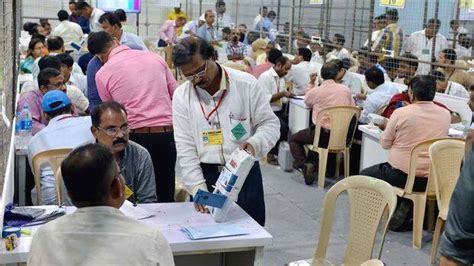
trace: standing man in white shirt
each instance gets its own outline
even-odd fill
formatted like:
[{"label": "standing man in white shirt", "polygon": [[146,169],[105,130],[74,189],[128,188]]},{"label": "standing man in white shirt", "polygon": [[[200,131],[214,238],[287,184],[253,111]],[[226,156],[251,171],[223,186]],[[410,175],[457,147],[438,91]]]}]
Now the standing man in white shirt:
[{"label": "standing man in white shirt", "polygon": [[216,8],[216,19],[215,26],[221,37],[222,35],[222,29],[226,27],[231,27],[233,23],[231,18],[226,12],[226,4],[224,1],[218,0],[220,1],[217,1],[215,6]]},{"label": "standing man in white shirt", "polygon": [[124,178],[111,150],[101,144],[89,144],[73,150],[61,165],[61,171],[64,183],[72,202],[78,208],[74,213],[63,216],[40,227],[35,233],[31,245],[31,250],[28,257],[28,265],[135,265],[139,264],[148,265],[174,265],[174,260],[169,244],[159,231],[124,215],[119,209],[125,201],[125,183]]},{"label": "standing man in white shirt", "polygon": [[259,14],[255,17],[252,29],[255,29],[258,23],[263,19],[267,17],[268,12],[268,8],[266,6],[262,6],[259,10]]},{"label": "standing man in white shirt", "polygon": [[84,1],[85,2],[79,2],[77,6],[81,16],[85,17],[89,19],[90,28],[91,32],[96,32],[101,31],[101,29],[99,19],[105,12],[97,8],[91,7],[88,3]]},{"label": "standing man in white shirt", "polygon": [[365,78],[368,85],[370,89],[374,90],[365,100],[363,105],[363,109],[361,115],[359,119],[360,123],[368,124],[370,121],[368,117],[369,114],[374,114],[380,111],[383,107],[387,105],[394,94],[398,93],[398,89],[390,84],[385,82],[384,75],[382,71],[376,67],[372,67],[365,72]]},{"label": "standing man in white shirt", "polygon": [[285,111],[286,103],[290,97],[294,96],[294,94],[286,89],[286,85],[285,78],[291,69],[292,67],[291,61],[286,56],[281,56],[280,58],[276,59],[275,64],[268,70],[261,74],[258,80],[258,86],[265,96],[275,114],[280,119],[280,138],[276,145],[270,151],[267,157],[267,163],[274,165],[278,165],[277,154],[278,156],[278,146],[281,141],[286,141],[288,138],[289,127],[288,126],[288,119],[285,115]]},{"label": "standing man in white shirt", "polygon": [[74,23],[69,21],[69,15],[66,10],[60,10],[57,14],[58,18],[60,22],[59,25],[54,28],[51,34],[53,36],[57,36],[61,37],[64,41],[65,49],[68,50],[73,50],[70,43],[74,42],[79,43],[83,35],[82,30],[78,23]]},{"label": "standing man in white shirt", "polygon": [[[33,136],[28,146],[28,157],[30,165],[33,170],[32,160],[36,155],[42,152],[54,149],[74,148],[83,145],[94,142],[94,138],[90,132],[90,128],[92,124],[90,116],[73,116],[74,107],[66,94],[59,90],[52,90],[44,95],[41,104],[43,115],[48,122],[48,125]],[[43,165],[40,171],[40,178],[42,201],[42,205],[57,205],[56,190],[56,183],[53,171],[49,165]],[[31,197],[35,205],[39,204],[36,200],[36,188],[33,188]]]},{"label": "standing man in white shirt", "polygon": [[443,72],[437,70],[433,70],[428,74],[431,76],[435,78],[436,80],[436,88],[437,92],[446,94],[467,99],[471,98],[469,93],[464,86],[456,82],[450,81],[448,80]]},{"label": "standing man in white shirt", "polygon": [[[174,65],[180,69],[188,81],[176,89],[173,98],[173,116],[174,134],[178,156],[178,162],[181,168],[183,183],[193,197],[199,189],[206,191],[212,191],[223,165],[228,161],[231,153],[238,148],[244,149],[258,160],[265,156],[278,140],[279,136],[279,123],[277,118],[270,107],[268,99],[257,85],[257,80],[250,75],[246,73],[223,67],[211,59],[214,53],[212,46],[202,39],[190,37],[182,40],[174,47],[173,54]],[[265,225],[265,208],[262,179],[259,163],[255,162],[239,194],[237,204],[261,225]],[[205,212],[206,208],[202,205],[196,204],[196,211]],[[210,134],[215,137],[209,138],[202,137]]]},{"label": "standing man in white shirt", "polygon": [[179,37],[179,39],[183,39],[190,36],[197,36],[197,31],[206,21],[203,13],[199,18],[198,20],[192,20],[188,22],[184,25],[182,33]]},{"label": "standing man in white shirt", "polygon": [[[442,22],[438,19],[429,19],[424,30],[418,31],[411,34],[404,46],[404,51],[410,53],[418,58],[419,60],[432,62],[433,58],[432,57],[438,58],[440,52],[448,47],[448,43],[445,37],[438,32]],[[428,74],[431,68],[431,64],[424,64],[420,63],[417,71],[417,75],[424,75]],[[433,48],[434,37],[436,36],[436,45],[434,55],[432,50]]]},{"label": "standing man in white shirt", "polygon": [[456,37],[456,41],[459,41],[459,34],[467,34],[468,32],[468,30],[462,26],[460,26],[460,24],[458,20],[451,20],[450,22],[449,37],[449,41],[454,43],[455,35]]},{"label": "standing man in white shirt", "polygon": [[314,65],[310,63],[312,57],[312,53],[310,49],[306,48],[298,48],[298,53],[295,57],[293,61],[294,65],[293,64],[291,68],[285,78],[286,81],[292,82],[293,86],[292,94],[300,96],[304,95],[308,86],[310,79],[310,74],[319,72],[314,66]]}]

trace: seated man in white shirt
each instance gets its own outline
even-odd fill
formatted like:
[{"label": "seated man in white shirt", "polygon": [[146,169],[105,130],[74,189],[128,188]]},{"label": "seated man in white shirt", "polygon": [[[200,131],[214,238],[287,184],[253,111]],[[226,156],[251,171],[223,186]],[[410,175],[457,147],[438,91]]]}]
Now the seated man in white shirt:
[{"label": "seated man in white shirt", "polygon": [[458,97],[463,98],[469,99],[470,95],[464,86],[456,82],[447,80],[445,74],[442,72],[437,70],[433,70],[428,74],[431,76],[435,78],[436,80],[436,88],[437,92]]},{"label": "seated man in white shirt", "polygon": [[89,144],[73,150],[60,166],[65,186],[73,204],[78,208],[74,213],[61,217],[42,226],[35,232],[28,257],[28,265],[135,265],[139,264],[148,265],[174,265],[171,249],[167,241],[159,231],[124,215],[119,209],[125,201],[125,184],[123,176],[111,150],[101,144]]},{"label": "seated man in white shirt", "polygon": [[342,60],[336,59],[332,61],[331,61],[338,65],[339,69],[339,77],[343,77],[340,81],[340,83],[347,86],[350,90],[352,95],[355,96],[355,95],[363,93],[363,85],[361,80],[355,73],[348,70],[351,66],[351,63],[349,59],[346,58]]},{"label": "seated man in white shirt", "polygon": [[[384,75],[380,69],[376,67],[372,67],[365,72],[365,76],[367,84],[373,91],[372,93],[368,95],[364,102],[363,106],[363,110],[359,119],[360,123],[368,124],[370,122],[368,116],[370,114],[376,114],[382,112],[384,108],[389,102],[393,95],[398,94],[398,89],[390,84],[385,82]],[[358,95],[359,99],[364,98],[360,96],[362,95]]]},{"label": "seated man in white shirt", "polygon": [[[94,138],[90,132],[91,120],[89,116],[77,117],[73,116],[74,107],[66,94],[59,90],[52,90],[44,95],[41,103],[44,117],[49,121],[48,125],[37,133],[31,140],[28,146],[28,156],[31,167],[32,165],[32,159],[38,154],[42,152],[54,149],[73,148],[89,143],[94,143]],[[54,173],[49,165],[43,165],[41,168],[41,175],[40,180],[43,204],[46,205],[52,205],[57,204],[55,180]],[[36,189],[32,189],[32,199],[37,205],[36,198]]]},{"label": "seated man in white shirt", "polygon": [[326,55],[326,62],[328,62],[335,59],[339,59],[341,60],[345,58],[347,58],[351,59],[351,55],[348,50],[343,47],[345,43],[345,39],[344,35],[340,34],[335,34],[334,37],[332,46],[333,44],[334,49]]},{"label": "seated man in white shirt", "polygon": [[87,79],[86,75],[78,73],[73,72],[73,68],[74,60],[69,54],[65,53],[56,56],[61,62],[61,72],[63,73],[64,79],[64,80],[68,86],[74,86],[81,90],[81,92],[85,95],[87,95]]},{"label": "seated man in white shirt", "polygon": [[286,81],[292,82],[293,86],[292,94],[297,95],[304,95],[309,83],[310,79],[310,74],[319,72],[310,62],[312,57],[312,53],[310,49],[306,48],[298,48],[298,53],[293,60],[293,64],[291,68],[285,78]]}]

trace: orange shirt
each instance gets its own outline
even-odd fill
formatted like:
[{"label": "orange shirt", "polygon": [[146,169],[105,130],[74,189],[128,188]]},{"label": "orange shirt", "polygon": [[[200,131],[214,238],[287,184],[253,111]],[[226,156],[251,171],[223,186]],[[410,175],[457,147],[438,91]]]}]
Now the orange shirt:
[{"label": "orange shirt", "polygon": [[[337,106],[355,106],[354,100],[350,90],[347,86],[337,83],[333,80],[325,80],[319,87],[317,86],[308,88],[306,93],[305,100],[304,99],[305,104],[313,109],[313,113],[312,118],[314,124],[316,124],[318,114],[320,110],[328,107]],[[324,117],[321,124],[323,128],[330,129],[330,121],[329,117]]]},{"label": "orange shirt", "polygon": [[[409,168],[411,150],[416,144],[429,139],[447,137],[451,119],[449,111],[437,105],[431,101],[420,101],[395,110],[388,121],[386,128],[381,136],[380,143],[384,149],[390,149],[389,158],[388,162],[393,167],[407,173]],[[417,167],[416,176],[421,177],[428,177],[430,161],[427,151],[421,153],[417,162]]]}]

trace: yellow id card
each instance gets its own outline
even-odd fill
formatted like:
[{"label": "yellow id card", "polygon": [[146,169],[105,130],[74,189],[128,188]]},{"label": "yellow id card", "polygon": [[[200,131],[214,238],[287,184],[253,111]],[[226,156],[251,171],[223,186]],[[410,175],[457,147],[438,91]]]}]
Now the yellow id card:
[{"label": "yellow id card", "polygon": [[202,142],[206,145],[222,145],[223,143],[223,136],[222,131],[221,129],[218,129],[214,130],[208,130],[202,131]]},{"label": "yellow id card", "polygon": [[127,199],[133,195],[134,193],[127,184],[125,187],[125,193],[126,199]]}]

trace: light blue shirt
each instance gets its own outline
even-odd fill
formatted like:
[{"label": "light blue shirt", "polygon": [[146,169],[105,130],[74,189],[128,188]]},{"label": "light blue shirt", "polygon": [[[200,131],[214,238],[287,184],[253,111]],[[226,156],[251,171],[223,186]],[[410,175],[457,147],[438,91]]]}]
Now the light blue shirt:
[{"label": "light blue shirt", "polygon": [[217,40],[217,33],[216,29],[212,26],[208,26],[208,24],[204,24],[198,29],[197,34],[198,36],[208,42],[210,42],[216,40]]},{"label": "light blue shirt", "polygon": [[370,121],[368,117],[369,114],[376,113],[383,107],[388,104],[392,96],[398,93],[397,87],[389,83],[386,82],[375,88],[373,92],[369,94],[363,105],[363,110],[359,120],[362,123],[368,124]]},{"label": "light blue shirt", "polygon": [[146,46],[139,36],[135,35],[135,34],[124,31],[122,31],[122,35],[120,40],[120,44],[126,45],[132,49],[148,51],[147,47]]}]

